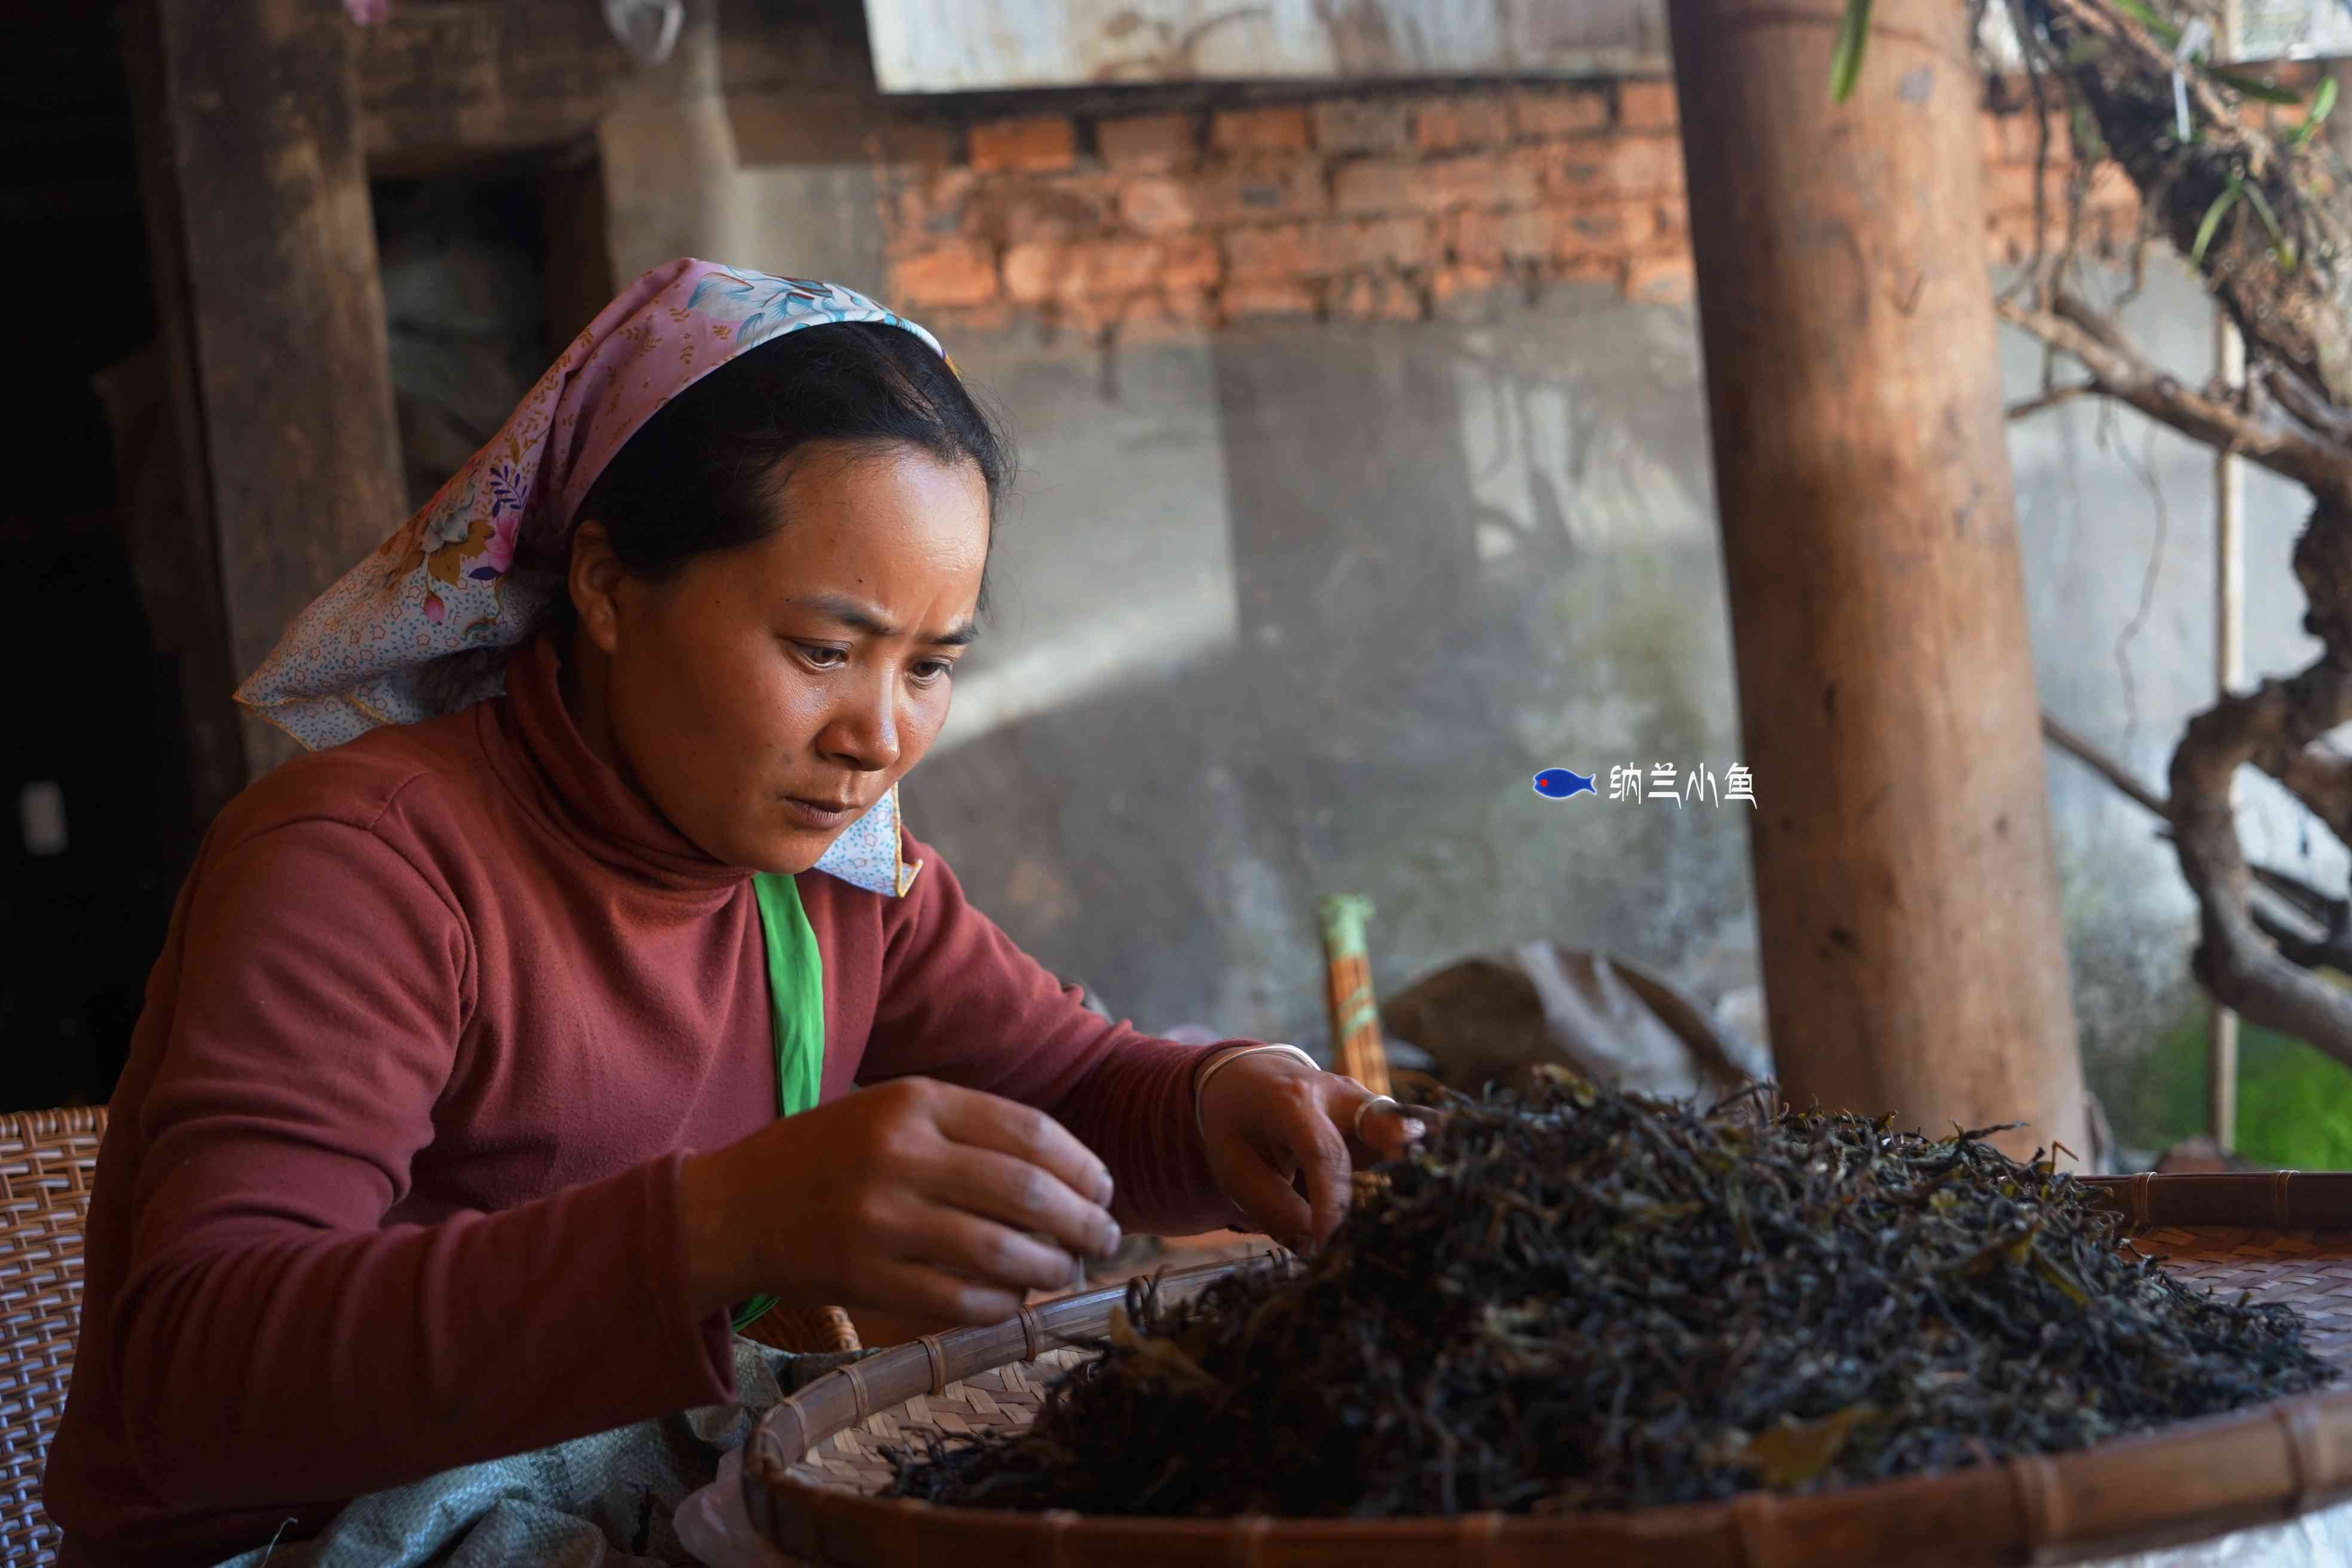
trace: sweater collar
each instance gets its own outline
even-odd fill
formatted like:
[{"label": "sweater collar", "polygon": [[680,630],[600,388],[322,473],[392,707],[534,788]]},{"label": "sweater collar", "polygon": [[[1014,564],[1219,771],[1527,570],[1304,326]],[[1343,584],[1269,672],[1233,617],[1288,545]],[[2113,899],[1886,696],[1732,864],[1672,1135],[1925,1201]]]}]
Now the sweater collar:
[{"label": "sweater collar", "polygon": [[[492,705],[509,745],[499,749],[499,770],[514,786],[561,819],[592,856],[618,870],[679,891],[713,890],[738,886],[752,873],[712,858],[681,834],[590,749],[562,700],[560,657],[552,638],[541,635],[508,662],[506,702]],[[896,787],[840,835],[813,868],[886,898],[904,893],[921,867],[905,863]]]}]

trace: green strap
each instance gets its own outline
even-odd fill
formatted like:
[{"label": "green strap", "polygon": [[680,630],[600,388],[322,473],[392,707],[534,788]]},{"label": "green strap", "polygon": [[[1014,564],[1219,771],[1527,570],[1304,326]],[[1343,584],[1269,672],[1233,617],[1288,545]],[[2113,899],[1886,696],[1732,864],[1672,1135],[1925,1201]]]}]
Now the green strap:
[{"label": "green strap", "polygon": [[[794,879],[787,875],[759,874],[752,879],[764,936],[776,1068],[779,1117],[789,1117],[814,1107],[821,1091],[824,1031],[822,966],[814,934],[800,900]],[[733,1327],[740,1331],[776,1305],[776,1298],[761,1294],[742,1304],[733,1314]]]}]

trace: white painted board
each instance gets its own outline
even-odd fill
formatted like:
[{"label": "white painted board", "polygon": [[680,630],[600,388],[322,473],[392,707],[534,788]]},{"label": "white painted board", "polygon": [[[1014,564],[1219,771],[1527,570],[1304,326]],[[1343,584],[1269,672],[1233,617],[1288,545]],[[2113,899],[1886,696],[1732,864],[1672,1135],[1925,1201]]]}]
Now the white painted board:
[{"label": "white painted board", "polygon": [[886,93],[941,93],[1177,80],[1332,79],[1496,75],[1559,77],[1667,74],[1669,70],[1664,0],[865,0],[877,79]]}]

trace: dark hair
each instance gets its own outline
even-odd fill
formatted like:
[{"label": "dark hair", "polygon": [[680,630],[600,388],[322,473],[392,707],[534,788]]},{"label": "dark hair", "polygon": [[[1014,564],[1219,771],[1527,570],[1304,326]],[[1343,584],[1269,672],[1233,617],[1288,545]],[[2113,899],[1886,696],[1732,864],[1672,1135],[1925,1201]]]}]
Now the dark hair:
[{"label": "dark hair", "polygon": [[617,452],[583,500],[578,516],[604,525],[621,568],[642,580],[665,581],[698,555],[755,542],[776,527],[774,503],[797,453],[821,442],[874,452],[910,446],[943,463],[972,462],[985,481],[992,510],[1013,466],[1009,445],[940,354],[908,331],[876,321],[804,327],[755,348],[701,378],[656,413]]}]

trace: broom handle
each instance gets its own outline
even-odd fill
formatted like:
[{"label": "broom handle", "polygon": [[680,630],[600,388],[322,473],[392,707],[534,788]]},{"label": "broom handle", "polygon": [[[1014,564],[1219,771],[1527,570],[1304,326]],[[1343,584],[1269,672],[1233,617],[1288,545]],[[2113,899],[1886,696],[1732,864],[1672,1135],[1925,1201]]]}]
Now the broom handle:
[{"label": "broom handle", "polygon": [[1391,1093],[1391,1084],[1367,953],[1365,926],[1373,906],[1361,895],[1343,894],[1326,898],[1318,908],[1327,964],[1327,1003],[1337,1071],[1357,1080],[1376,1096]]}]

